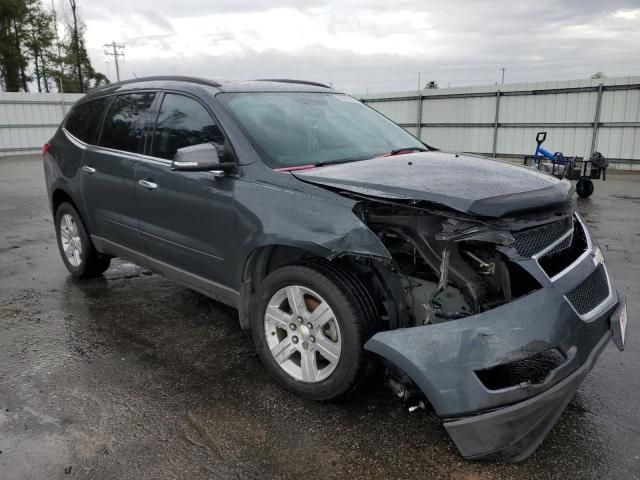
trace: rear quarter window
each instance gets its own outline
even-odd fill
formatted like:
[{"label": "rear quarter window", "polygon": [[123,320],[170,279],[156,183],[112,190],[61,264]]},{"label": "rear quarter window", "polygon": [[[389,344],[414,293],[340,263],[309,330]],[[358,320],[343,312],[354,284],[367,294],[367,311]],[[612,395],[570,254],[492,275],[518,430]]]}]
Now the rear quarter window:
[{"label": "rear quarter window", "polygon": [[109,97],[105,97],[86,102],[75,106],[71,112],[65,124],[65,129],[75,137],[86,143],[95,144],[97,141],[104,111],[109,101]]}]

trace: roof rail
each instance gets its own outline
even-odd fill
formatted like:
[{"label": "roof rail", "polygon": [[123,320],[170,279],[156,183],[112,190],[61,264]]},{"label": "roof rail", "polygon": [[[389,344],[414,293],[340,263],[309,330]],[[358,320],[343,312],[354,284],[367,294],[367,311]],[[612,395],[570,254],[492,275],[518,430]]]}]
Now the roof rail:
[{"label": "roof rail", "polygon": [[135,83],[141,83],[147,81],[181,81],[191,83],[203,84],[209,86],[218,87],[222,86],[218,82],[202,78],[186,76],[164,75],[166,76],[159,76],[137,77],[132,79],[128,79],[117,82],[113,82],[96,88],[91,90],[91,94],[93,92],[111,87],[115,87]]},{"label": "roof rail", "polygon": [[329,86],[318,82],[302,80],[288,79],[257,79],[254,81],[277,82],[284,83],[301,84],[321,87],[326,88],[333,88]]}]

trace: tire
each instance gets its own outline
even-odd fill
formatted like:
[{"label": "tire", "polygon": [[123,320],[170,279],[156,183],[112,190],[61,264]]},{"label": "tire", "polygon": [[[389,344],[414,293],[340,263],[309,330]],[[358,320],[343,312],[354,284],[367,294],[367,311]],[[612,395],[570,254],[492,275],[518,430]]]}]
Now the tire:
[{"label": "tire", "polygon": [[57,243],[63,262],[70,273],[77,278],[92,278],[100,275],[109,268],[111,257],[100,254],[95,248],[77,210],[70,203],[64,202],[59,205],[54,216]]},{"label": "tire", "polygon": [[[368,356],[362,346],[375,331],[375,307],[364,287],[355,276],[327,262],[305,261],[280,268],[270,273],[260,285],[252,302],[251,327],[255,346],[264,365],[280,384],[296,395],[318,401],[334,399],[354,390],[365,377]],[[298,306],[291,308],[291,297]],[[322,309],[323,315],[318,314]]]},{"label": "tire", "polygon": [[585,178],[580,178],[576,184],[576,191],[578,195],[582,198],[587,198],[591,196],[594,190],[594,186],[592,180]]}]

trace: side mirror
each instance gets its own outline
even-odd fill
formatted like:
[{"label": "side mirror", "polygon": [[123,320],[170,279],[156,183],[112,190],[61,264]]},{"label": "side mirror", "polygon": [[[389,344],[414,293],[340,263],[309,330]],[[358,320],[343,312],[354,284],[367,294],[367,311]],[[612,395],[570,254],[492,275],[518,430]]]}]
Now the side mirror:
[{"label": "side mirror", "polygon": [[231,170],[236,164],[232,162],[221,162],[217,149],[211,142],[182,148],[177,150],[171,165],[171,169],[175,171],[212,171],[225,172]]}]

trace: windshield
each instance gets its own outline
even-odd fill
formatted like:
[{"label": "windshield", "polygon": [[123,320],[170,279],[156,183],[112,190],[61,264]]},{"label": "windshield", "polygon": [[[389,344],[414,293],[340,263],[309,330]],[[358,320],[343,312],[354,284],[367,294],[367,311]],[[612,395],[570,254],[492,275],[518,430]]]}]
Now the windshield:
[{"label": "windshield", "polygon": [[256,148],[260,149],[266,163],[272,168],[283,168],[304,165],[362,160],[400,149],[424,149],[425,145],[396,124],[348,95],[329,93],[279,93],[230,93],[217,96],[228,108],[243,128]]}]

